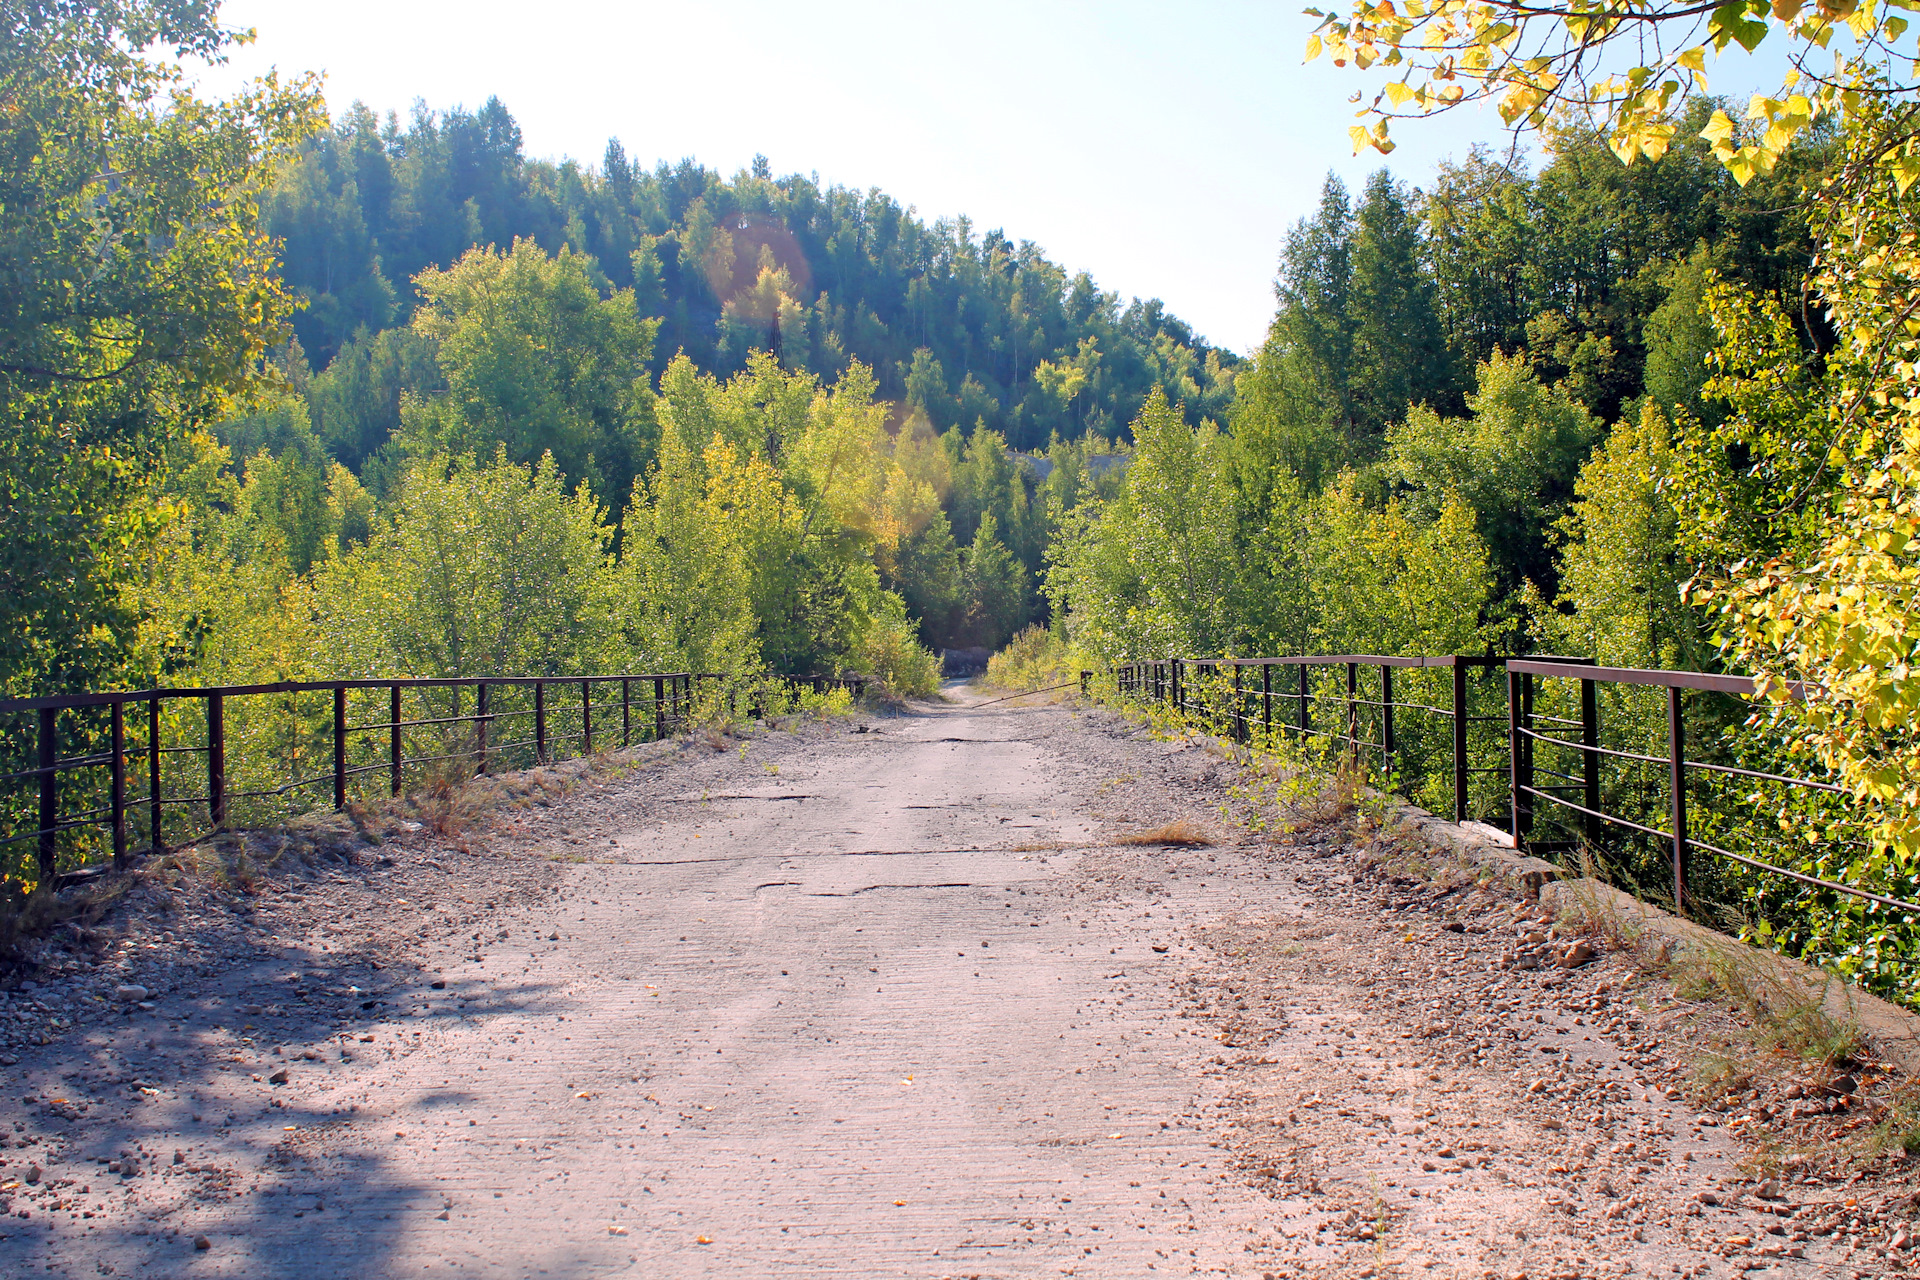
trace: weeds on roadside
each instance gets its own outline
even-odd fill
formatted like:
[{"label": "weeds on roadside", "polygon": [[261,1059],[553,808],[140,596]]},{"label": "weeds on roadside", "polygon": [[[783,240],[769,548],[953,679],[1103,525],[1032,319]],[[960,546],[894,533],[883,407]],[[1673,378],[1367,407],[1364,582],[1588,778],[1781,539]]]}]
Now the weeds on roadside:
[{"label": "weeds on roadside", "polygon": [[1154,846],[1207,847],[1216,843],[1213,837],[1195,822],[1181,818],[1149,830],[1124,834],[1113,838],[1112,843],[1119,845],[1140,846]]},{"label": "weeds on roadside", "polygon": [[107,876],[87,885],[56,894],[47,886],[36,886],[32,891],[15,891],[0,903],[0,964],[16,963],[23,959],[22,948],[31,940],[44,936],[62,925],[70,924],[83,930],[97,922],[131,884],[125,876]]}]

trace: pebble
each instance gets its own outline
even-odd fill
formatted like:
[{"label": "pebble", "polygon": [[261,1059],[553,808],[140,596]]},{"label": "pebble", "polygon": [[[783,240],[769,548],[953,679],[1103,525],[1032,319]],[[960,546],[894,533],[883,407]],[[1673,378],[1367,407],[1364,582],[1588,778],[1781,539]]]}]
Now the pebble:
[{"label": "pebble", "polygon": [[124,1003],[135,1003],[148,1000],[152,993],[145,986],[130,984],[124,984],[115,986],[115,998]]},{"label": "pebble", "polygon": [[1557,962],[1562,969],[1574,969],[1594,958],[1594,951],[1590,944],[1584,940],[1577,940],[1561,951],[1557,957]]}]

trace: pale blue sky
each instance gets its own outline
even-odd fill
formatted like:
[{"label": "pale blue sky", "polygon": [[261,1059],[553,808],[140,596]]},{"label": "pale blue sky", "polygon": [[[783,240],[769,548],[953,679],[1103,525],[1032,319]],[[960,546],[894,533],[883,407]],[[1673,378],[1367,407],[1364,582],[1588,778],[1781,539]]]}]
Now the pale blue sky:
[{"label": "pale blue sky", "polygon": [[[203,81],[215,93],[266,68],[325,71],[329,104],[336,112],[355,99],[403,114],[416,97],[437,108],[500,97],[521,122],[529,155],[599,160],[608,136],[618,136],[636,162],[692,157],[728,175],[764,152],[777,172],[815,172],[827,183],[880,188],[929,219],[965,213],[979,230],[1001,227],[1124,296],[1159,297],[1210,340],[1245,353],[1258,345],[1273,309],[1271,283],[1284,230],[1309,210],[1330,167],[1356,187],[1381,160],[1351,155],[1346,133],[1360,76],[1300,60],[1310,22],[1297,3],[1035,0],[932,4],[846,0],[530,4],[471,0],[225,0],[227,25],[257,27],[259,42]],[[1416,184],[1478,140],[1505,146],[1497,115],[1475,107],[1434,122],[1400,124],[1391,168]]]}]

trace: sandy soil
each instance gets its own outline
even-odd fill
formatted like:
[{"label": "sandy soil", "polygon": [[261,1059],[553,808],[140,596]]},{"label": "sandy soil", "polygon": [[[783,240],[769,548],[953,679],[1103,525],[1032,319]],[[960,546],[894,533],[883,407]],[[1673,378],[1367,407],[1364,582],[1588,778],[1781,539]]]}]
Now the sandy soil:
[{"label": "sandy soil", "polygon": [[[1228,822],[1235,769],[1193,742],[1161,743],[1107,712],[995,705],[961,702],[639,754],[642,767],[549,804],[499,811],[463,833],[406,835],[355,866],[278,884],[238,916],[185,889],[136,897],[108,968],[115,983],[149,985],[145,1003],[18,992],[0,1014],[34,1030],[1,1096],[0,1274],[191,1276],[1464,1276],[1879,1276],[1903,1268],[1912,1188],[1898,1177],[1840,1183],[1813,1166],[1763,1186],[1752,1161],[1793,1135],[1692,1108],[1675,1083],[1719,1018],[1613,956],[1571,970],[1510,971],[1489,962],[1541,924],[1512,898],[1404,875],[1332,831],[1254,838]],[[1198,849],[1108,842],[1180,817],[1211,824],[1221,843]]]}]

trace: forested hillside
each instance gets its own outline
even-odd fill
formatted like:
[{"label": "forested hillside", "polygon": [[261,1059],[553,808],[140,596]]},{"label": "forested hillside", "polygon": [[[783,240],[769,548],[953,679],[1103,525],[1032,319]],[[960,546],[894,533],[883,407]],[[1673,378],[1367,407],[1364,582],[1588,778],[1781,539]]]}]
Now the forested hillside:
[{"label": "forested hillside", "polygon": [[[1038,247],[995,230],[979,235],[965,218],[928,224],[883,192],[827,188],[800,174],[775,178],[765,158],[728,180],[690,160],[647,168],[611,140],[599,164],[528,159],[508,108],[492,98],[479,111],[417,109],[405,127],[357,105],[302,147],[267,201],[265,226],[281,240],[284,278],[308,304],[293,323],[309,362],[320,369],[346,347],[350,363],[364,363],[381,330],[406,324],[424,298],[414,281],[423,270],[446,268],[475,245],[507,249],[523,238],[556,255],[564,248],[593,259],[592,278],[606,290],[632,290],[638,314],[661,320],[649,372],[657,377],[677,352],[722,378],[743,369],[755,348],[775,353],[786,367],[834,378],[856,359],[874,371],[880,396],[921,409],[937,431],[986,423],[1016,449],[1045,448],[1052,435],[1117,437],[1154,385],[1164,386],[1198,418],[1225,410],[1236,357],[1210,347],[1155,301],[1128,303],[1047,259]],[[323,438],[344,454],[377,450],[391,421],[351,403],[320,424]],[[381,394],[418,389],[399,367]]]}]

